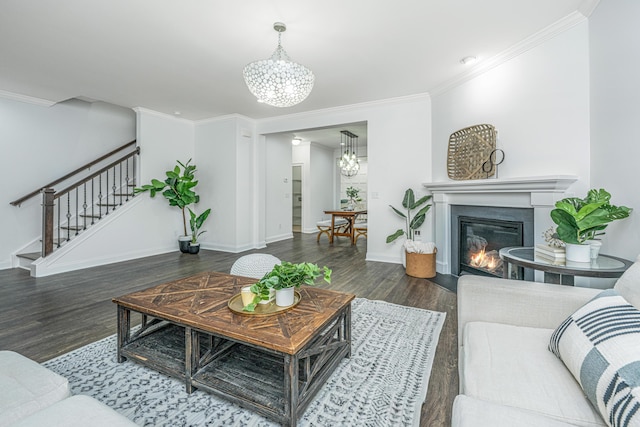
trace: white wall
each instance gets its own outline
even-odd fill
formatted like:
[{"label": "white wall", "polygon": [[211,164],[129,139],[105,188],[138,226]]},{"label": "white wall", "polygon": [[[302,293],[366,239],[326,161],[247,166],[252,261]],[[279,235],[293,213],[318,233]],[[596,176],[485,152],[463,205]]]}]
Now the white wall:
[{"label": "white wall", "polygon": [[10,202],[31,192],[112,150],[136,138],[135,113],[129,109],[99,102],[95,103],[73,100],[46,107],[8,99],[0,98],[0,149],[5,159],[3,166],[6,177],[10,177],[8,184],[0,187],[0,233],[3,237],[0,241],[0,269],[11,267],[11,254],[41,235],[41,197],[37,196],[18,207],[10,206]]},{"label": "white wall", "polygon": [[292,160],[291,137],[286,135],[268,135],[265,139],[265,153],[264,162],[266,166],[265,189],[265,239],[267,243],[292,238],[292,201],[291,197],[292,187]]},{"label": "white wall", "polygon": [[640,156],[640,138],[636,128],[640,114],[640,56],[637,51],[640,44],[640,32],[637,27],[640,14],[640,2],[633,0],[619,0],[599,3],[589,21],[591,89],[591,188],[604,188],[612,194],[612,204],[623,205],[636,209],[629,218],[610,224],[603,239],[602,252],[633,260],[640,252],[640,193],[637,189],[640,178],[638,163]]},{"label": "white wall", "polygon": [[[367,259],[401,263],[399,245],[385,243],[386,236],[398,228],[400,220],[387,205],[400,203],[406,189],[412,187],[418,194],[422,194],[420,183],[431,180],[431,101],[428,95],[417,95],[378,102],[272,118],[257,121],[256,130],[258,134],[267,134],[365,121],[368,123],[368,218]],[[428,224],[423,226],[426,239],[432,240],[432,227]]]},{"label": "white wall", "polygon": [[317,233],[318,231],[316,224],[319,220],[331,218],[324,214],[324,210],[333,208],[334,192],[335,166],[336,162],[333,155],[333,151],[313,143],[310,143],[310,190],[311,192],[307,198],[309,205],[308,214],[305,214],[304,231],[308,233]]},{"label": "white wall", "polygon": [[589,149],[589,78],[588,25],[586,20],[538,46],[448,91],[433,96],[433,160],[434,182],[447,181],[447,148],[450,134],[462,128],[477,124],[486,123],[494,125],[498,131],[497,147],[505,151],[505,162],[499,166],[499,178],[568,174],[578,175],[581,179],[570,189],[580,195],[588,189],[590,156]]}]

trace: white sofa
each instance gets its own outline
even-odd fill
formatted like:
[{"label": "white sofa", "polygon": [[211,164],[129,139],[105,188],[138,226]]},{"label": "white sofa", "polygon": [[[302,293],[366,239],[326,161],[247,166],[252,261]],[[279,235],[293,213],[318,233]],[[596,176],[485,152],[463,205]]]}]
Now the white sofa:
[{"label": "white sofa", "polygon": [[9,351],[0,351],[0,427],[10,426],[17,427],[73,427],[77,426],[108,427],[130,427],[136,425],[125,417],[119,414],[107,406],[90,397],[81,395],[71,396],[68,380],[37,363],[15,352]]},{"label": "white sofa", "polygon": [[[571,315],[586,304],[600,294],[602,290],[473,276],[461,276],[458,283],[458,314],[460,394],[454,401],[452,423],[453,427],[586,426],[608,426],[599,410],[591,404],[581,386],[568,367],[572,361],[562,360],[548,349],[552,333]],[[640,308],[640,257],[617,282],[614,288],[632,307]],[[637,356],[640,352],[640,339],[635,334],[633,345],[624,347]],[[565,341],[565,350],[579,352],[580,345]],[[636,416],[629,423],[620,425],[639,426],[640,420]]]}]

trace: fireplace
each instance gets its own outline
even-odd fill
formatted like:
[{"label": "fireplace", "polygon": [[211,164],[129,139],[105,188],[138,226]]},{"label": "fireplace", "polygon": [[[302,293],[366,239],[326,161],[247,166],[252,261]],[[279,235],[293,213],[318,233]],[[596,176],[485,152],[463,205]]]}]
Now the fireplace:
[{"label": "fireplace", "polygon": [[[504,247],[517,246],[533,246],[533,209],[527,208],[451,205],[452,253],[452,275],[472,274],[499,277],[503,277],[503,263],[499,256],[499,250]],[[524,272],[525,278],[532,272]],[[527,279],[532,280],[532,276]]]}]

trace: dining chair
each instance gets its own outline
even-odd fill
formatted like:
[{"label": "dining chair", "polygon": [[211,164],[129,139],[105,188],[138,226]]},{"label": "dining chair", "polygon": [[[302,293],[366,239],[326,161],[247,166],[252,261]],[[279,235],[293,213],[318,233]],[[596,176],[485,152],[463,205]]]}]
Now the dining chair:
[{"label": "dining chair", "polygon": [[[317,237],[317,241],[319,244],[320,238],[325,233],[330,240],[331,236],[331,219],[326,220],[322,220],[317,222],[317,227],[319,231]],[[336,218],[334,221],[334,231],[339,231],[344,228],[348,225],[348,221],[343,218]]]}]

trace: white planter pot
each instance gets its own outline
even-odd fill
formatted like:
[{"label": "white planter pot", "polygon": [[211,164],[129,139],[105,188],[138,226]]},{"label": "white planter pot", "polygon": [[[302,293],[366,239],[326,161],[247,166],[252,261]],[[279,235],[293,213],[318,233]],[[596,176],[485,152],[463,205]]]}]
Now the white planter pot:
[{"label": "white planter pot", "polygon": [[575,244],[565,243],[566,251],[566,261],[576,262],[589,263],[591,260],[591,245],[587,244]]},{"label": "white planter pot", "polygon": [[276,306],[286,307],[292,305],[294,302],[294,287],[290,287],[288,288],[284,288],[276,291]]}]

